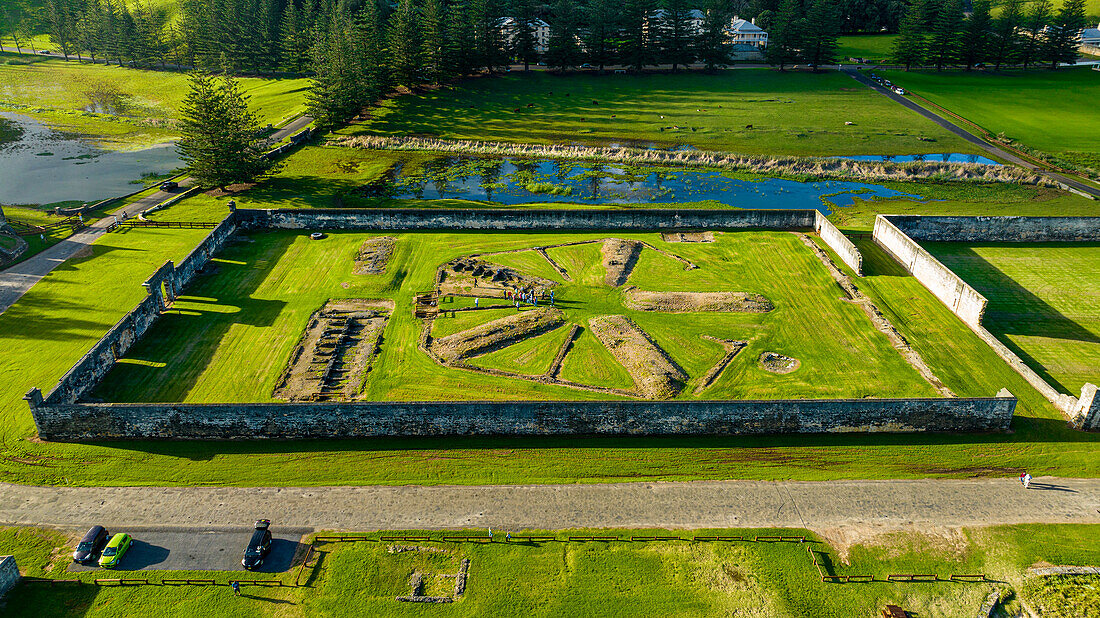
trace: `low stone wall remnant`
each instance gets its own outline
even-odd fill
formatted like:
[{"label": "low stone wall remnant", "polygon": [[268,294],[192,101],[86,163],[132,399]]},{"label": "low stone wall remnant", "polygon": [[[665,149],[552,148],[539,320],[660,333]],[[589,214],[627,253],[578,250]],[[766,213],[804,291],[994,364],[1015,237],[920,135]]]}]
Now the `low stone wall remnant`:
[{"label": "low stone wall remnant", "polygon": [[2,597],[12,588],[18,583],[21,577],[14,556],[0,556],[0,597]]},{"label": "low stone wall remnant", "polygon": [[857,276],[863,276],[862,265],[862,254],[852,241],[845,236],[826,216],[819,211],[815,211],[815,230],[823,241],[854,271]]}]

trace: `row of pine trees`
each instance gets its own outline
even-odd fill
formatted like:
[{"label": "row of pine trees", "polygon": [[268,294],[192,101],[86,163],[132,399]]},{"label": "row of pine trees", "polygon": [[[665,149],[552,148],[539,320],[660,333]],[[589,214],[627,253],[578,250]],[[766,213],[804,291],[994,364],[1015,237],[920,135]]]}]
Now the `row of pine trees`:
[{"label": "row of pine trees", "polygon": [[1080,30],[1086,26],[1085,0],[1067,0],[1056,11],[1050,0],[1003,0],[998,17],[992,17],[990,0],[974,0],[970,14],[964,18],[961,0],[914,0],[902,22],[892,55],[895,62],[909,68],[913,66],[933,66],[940,70],[948,66],[960,65],[970,69],[978,65],[992,65],[996,70],[1006,65],[1021,65],[1025,68],[1035,64],[1046,63],[1055,69],[1060,62],[1072,62],[1078,57],[1077,40]]}]

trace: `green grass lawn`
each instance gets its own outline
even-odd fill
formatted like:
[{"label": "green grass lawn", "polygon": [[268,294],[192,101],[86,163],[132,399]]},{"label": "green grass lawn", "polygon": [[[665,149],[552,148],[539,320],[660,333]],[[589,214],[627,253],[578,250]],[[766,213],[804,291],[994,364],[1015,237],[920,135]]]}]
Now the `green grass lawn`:
[{"label": "green grass lawn", "polygon": [[[178,135],[174,122],[179,119],[178,108],[187,92],[187,75],[177,72],[143,70],[59,60],[50,60],[28,63],[15,54],[0,54],[0,60],[13,59],[15,64],[0,63],[0,109],[26,114],[60,131],[82,135],[104,148],[115,150],[135,148],[172,139]],[[240,78],[241,89],[251,97],[250,106],[259,116],[262,123],[279,124],[298,116],[304,111],[304,95],[309,83],[307,79],[274,79]],[[107,90],[104,86],[118,93],[122,108],[115,113],[94,113],[85,111],[94,101],[88,93]]]},{"label": "green grass lawn", "polygon": [[1048,382],[1063,392],[1077,396],[1084,382],[1100,383],[1100,289],[1094,283],[1100,275],[1100,243],[1015,244],[990,244],[926,243],[928,250],[989,300],[983,322],[987,329],[1015,352]]},{"label": "green grass lawn", "polygon": [[[1017,609],[1012,593],[1027,589],[1030,601],[1034,580],[1025,577],[1026,568],[1036,562],[1091,566],[1100,556],[1093,542],[1097,525],[1020,525],[919,532],[868,533],[836,541],[799,529],[512,531],[555,537],[552,542],[504,542],[504,531],[498,531],[492,543],[447,543],[421,540],[414,545],[431,550],[391,553],[376,533],[363,534],[365,542],[320,545],[317,567],[304,570],[301,587],[245,587],[237,598],[225,583],[240,572],[194,571],[143,571],[141,576],[155,580],[187,577],[213,579],[221,585],[206,587],[151,586],[125,587],[18,585],[6,598],[6,616],[131,616],[136,607],[149,614],[181,616],[421,616],[425,611],[446,616],[624,616],[683,616],[720,615],[776,618],[814,616],[845,618],[877,615],[886,604],[898,604],[919,617],[971,617],[994,586],[1008,592],[1005,610]],[[92,571],[78,575],[63,573],[72,541],[52,530],[0,528],[0,553],[14,552],[27,578],[64,577],[89,582],[100,575]],[[985,573],[987,582],[833,584],[821,582],[806,549],[812,547],[827,574],[870,574],[881,580],[891,573]],[[568,542],[569,535],[593,535],[627,537],[634,535],[678,536],[739,535],[748,538],[770,535],[805,536],[810,543],[726,542]],[[463,558],[470,561],[465,593],[452,604],[429,606],[398,602],[395,597],[410,594],[410,574],[421,573],[427,595],[452,596],[455,579],[441,576],[456,573]],[[1079,601],[1096,603],[1097,592],[1085,590]],[[297,574],[296,568],[277,578],[291,585]],[[422,536],[426,531],[395,531]]]},{"label": "green grass lawn", "polygon": [[686,144],[705,149],[757,154],[796,155],[903,154],[946,152],[974,152],[972,145],[839,73],[782,73],[770,70],[729,70],[711,76],[696,73],[629,76],[556,76],[540,73],[468,80],[454,87],[389,99],[372,113],[373,120],[339,131],[343,134],[424,135],[444,138],[546,143],[653,143],[664,146]]},{"label": "green grass lawn", "polygon": [[888,34],[876,34],[872,35],[862,35],[842,36],[838,37],[838,46],[836,54],[842,63],[847,63],[849,57],[864,58],[875,63],[888,61],[893,51],[893,45],[899,36]]},{"label": "green grass lawn", "polygon": [[1098,73],[1087,68],[1054,70],[1036,70],[1025,73],[1014,72],[999,74],[976,72],[883,72],[888,79],[956,113],[996,134],[1001,133],[1028,146],[1083,165],[1100,168],[1100,114],[1095,113],[1096,102],[1100,95],[1100,81]]},{"label": "green grass lawn", "polygon": [[[415,346],[422,324],[407,311],[414,293],[431,287],[437,267],[452,258],[475,253],[604,238],[608,234],[401,234],[386,275],[352,275],[353,254],[369,234],[333,233],[322,243],[295,232],[255,233],[224,251],[217,259],[218,273],[194,284],[159,323],[102,382],[94,395],[109,401],[273,402],[272,391],[312,313],[330,298],[392,298],[398,307],[389,321],[381,356],[369,374],[369,396],[376,400],[412,400],[521,398],[551,399],[592,398],[593,393],[442,367]],[[663,243],[659,234],[615,235],[638,238],[690,260],[700,268],[685,272],[683,264],[647,249],[628,283],[644,290],[704,292],[734,290],[764,294],[777,308],[766,314],[728,313],[669,314],[629,310],[622,304],[622,289],[605,285],[598,244],[554,249],[564,263],[595,275],[563,284],[556,297],[568,323],[584,326],[595,315],[625,314],[637,323],[694,379],[700,378],[725,352],[705,335],[751,342],[700,399],[739,399],[801,397],[935,396],[935,391],[898,355],[858,308],[839,299],[833,279],[794,235],[782,231],[721,234],[714,244]],[[475,365],[541,375],[555,356],[568,329],[564,327],[474,361]],[[461,318],[437,318],[436,336],[443,336],[516,311],[512,309],[463,312]],[[802,369],[787,375],[770,374],[755,363],[764,351],[777,351],[802,360]],[[531,251],[501,256],[501,262],[544,277],[553,272],[546,261]],[[805,333],[827,331],[834,336],[809,339]],[[617,370],[594,368],[596,373],[615,374]],[[680,397],[695,397],[686,388]],[[327,264],[323,275],[316,265]]]}]

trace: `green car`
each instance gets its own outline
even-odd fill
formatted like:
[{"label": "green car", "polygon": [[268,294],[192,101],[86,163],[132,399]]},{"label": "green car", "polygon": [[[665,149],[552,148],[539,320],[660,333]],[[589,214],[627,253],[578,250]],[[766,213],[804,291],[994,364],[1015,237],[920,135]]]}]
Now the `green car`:
[{"label": "green car", "polygon": [[130,547],[133,540],[131,536],[125,533],[116,533],[110,540],[102,552],[99,562],[99,566],[105,568],[112,568],[118,565],[122,557]]}]

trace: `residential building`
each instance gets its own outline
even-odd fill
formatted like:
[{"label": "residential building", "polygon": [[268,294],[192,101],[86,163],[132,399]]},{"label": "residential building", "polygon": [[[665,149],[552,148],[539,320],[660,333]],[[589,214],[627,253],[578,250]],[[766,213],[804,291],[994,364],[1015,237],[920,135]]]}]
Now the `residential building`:
[{"label": "residential building", "polygon": [[755,19],[749,21],[735,17],[726,31],[730,43],[734,45],[746,45],[760,49],[767,47],[768,33],[755,24]]},{"label": "residential building", "polygon": [[[547,53],[550,33],[550,26],[544,20],[535,18],[529,25],[534,41],[535,52],[539,54]],[[515,40],[519,33],[519,25],[516,19],[512,17],[505,17],[498,20],[497,24],[501,31],[503,39],[508,49],[514,48]]]},{"label": "residential building", "polygon": [[1079,43],[1082,45],[1088,45],[1098,47],[1100,47],[1100,24],[1095,28],[1087,28],[1083,29],[1079,36]]}]

